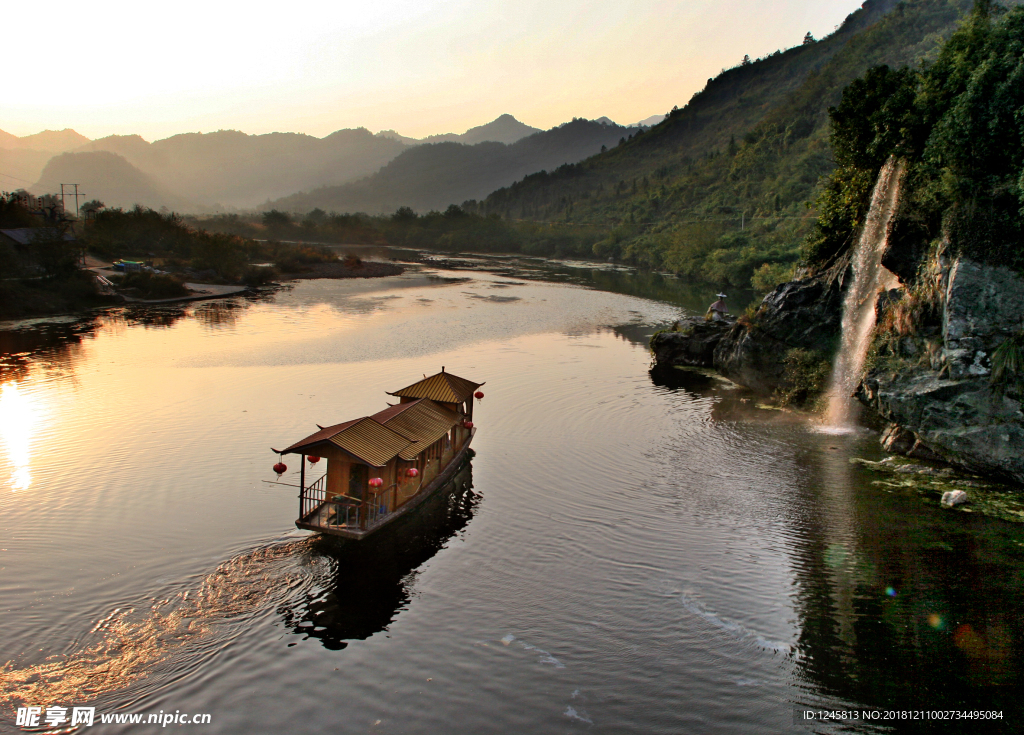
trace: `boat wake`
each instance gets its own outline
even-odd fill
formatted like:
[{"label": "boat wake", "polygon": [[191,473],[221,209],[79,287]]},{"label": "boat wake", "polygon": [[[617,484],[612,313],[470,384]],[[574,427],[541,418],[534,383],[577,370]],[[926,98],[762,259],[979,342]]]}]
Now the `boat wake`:
[{"label": "boat wake", "polygon": [[[267,545],[228,560],[202,579],[198,586],[141,601],[135,606],[118,608],[98,621],[71,653],[48,658],[42,662],[20,667],[11,660],[0,666],[0,707],[56,702],[90,702],[133,686],[141,686],[140,695],[180,678],[209,659],[245,623],[263,612],[270,612],[316,582],[307,565],[295,564],[295,560],[310,544],[307,540]],[[162,676],[153,676],[159,664]]]}]

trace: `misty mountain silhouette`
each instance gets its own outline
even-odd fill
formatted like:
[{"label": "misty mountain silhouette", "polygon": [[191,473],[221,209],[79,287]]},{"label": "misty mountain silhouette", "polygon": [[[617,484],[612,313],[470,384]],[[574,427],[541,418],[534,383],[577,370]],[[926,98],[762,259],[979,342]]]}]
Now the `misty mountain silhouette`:
[{"label": "misty mountain silhouette", "polygon": [[20,138],[0,130],[0,148],[11,150],[22,150],[47,151],[55,154],[73,150],[89,142],[91,140],[71,129],[66,129],[58,131],[47,130]]},{"label": "misty mountain silhouette", "polygon": [[179,211],[196,209],[197,204],[171,192],[127,161],[124,157],[107,151],[64,153],[49,159],[34,190],[50,192],[59,191],[61,183],[75,182],[80,184],[80,190],[86,197],[79,203],[98,198],[110,207],[129,208],[138,204],[158,209],[162,207]]},{"label": "misty mountain silhouette", "polygon": [[353,183],[322,188],[281,198],[265,207],[304,212],[318,207],[327,211],[347,212],[390,213],[404,205],[419,211],[442,210],[449,205],[484,197],[497,188],[508,185],[527,174],[578,161],[600,152],[602,147],[614,147],[620,138],[634,134],[637,130],[577,118],[569,123],[525,137],[510,145],[488,142],[471,145],[449,142],[419,145],[405,151],[373,175]]},{"label": "misty mountain silhouette", "polygon": [[360,129],[337,131],[323,138],[294,133],[277,133],[250,135],[234,130],[182,134],[150,143],[137,136],[112,136],[87,143],[80,151],[104,151],[116,153],[178,197],[210,206],[216,203],[227,206],[248,207],[302,188],[352,180],[376,170],[404,150],[405,146],[396,141],[373,136],[368,130]]},{"label": "misty mountain silhouette", "polygon": [[514,143],[541,130],[522,123],[510,114],[503,114],[490,123],[472,128],[461,134],[449,133],[432,135],[422,139],[417,139],[401,135],[392,129],[379,132],[377,136],[400,141],[410,146],[429,143],[450,142],[462,143],[471,145],[483,142],[498,142],[508,144]]}]

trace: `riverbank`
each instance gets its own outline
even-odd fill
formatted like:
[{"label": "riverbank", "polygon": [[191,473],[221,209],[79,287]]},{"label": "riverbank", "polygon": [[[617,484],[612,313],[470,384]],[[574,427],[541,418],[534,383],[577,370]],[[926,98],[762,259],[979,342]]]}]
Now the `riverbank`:
[{"label": "riverbank", "polygon": [[[110,289],[103,294],[97,286],[96,275],[108,279],[119,274],[109,264],[89,256],[86,267],[62,279],[31,279],[7,281],[0,284],[0,320],[6,320],[87,312],[92,309],[126,304],[139,305],[154,305],[216,299],[241,295],[253,289],[244,284],[214,284],[188,281],[183,283],[189,294],[167,298],[147,299]],[[406,269],[396,263],[365,261],[353,266],[340,261],[313,264],[304,270],[277,274],[275,278],[286,281],[326,279],[379,278],[401,275]]]},{"label": "riverbank", "polygon": [[101,294],[96,290],[93,276],[85,271],[78,271],[66,277],[54,279],[37,279],[9,280],[0,282],[0,320],[6,320],[83,312],[100,307],[117,305],[114,297]]}]

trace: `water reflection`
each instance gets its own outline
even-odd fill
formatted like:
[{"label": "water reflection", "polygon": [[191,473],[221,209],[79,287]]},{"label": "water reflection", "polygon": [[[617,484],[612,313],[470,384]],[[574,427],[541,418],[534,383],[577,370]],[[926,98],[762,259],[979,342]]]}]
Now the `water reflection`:
[{"label": "water reflection", "polygon": [[[428,264],[458,270],[478,271],[513,278],[580,285],[598,290],[656,300],[680,306],[702,315],[720,288],[712,284],[690,281],[668,274],[641,270],[620,264],[584,261],[556,260],[512,254],[451,253],[436,253],[378,246],[344,246],[344,252],[358,252],[364,257],[410,261],[422,260]],[[750,304],[760,300],[762,295],[748,288],[734,288],[729,290],[729,301],[732,312],[740,313]]]},{"label": "water reflection", "polygon": [[30,462],[30,452],[32,440],[40,425],[42,416],[41,408],[35,400],[21,391],[17,383],[11,382],[0,386],[0,438],[13,468],[11,486],[14,491],[25,490],[31,485]]},{"label": "water reflection", "polygon": [[210,301],[195,307],[193,314],[194,318],[208,328],[215,329],[234,328],[248,305],[235,301]]},{"label": "water reflection", "polygon": [[408,604],[416,570],[445,546],[448,541],[468,525],[480,501],[480,496],[472,490],[472,465],[468,463],[456,475],[449,485],[411,514],[363,541],[344,543],[327,536],[318,537],[308,551],[319,562],[326,561],[327,572],[318,587],[309,591],[302,603],[278,609],[286,625],[303,638],[316,638],[326,649],[343,650],[351,640],[362,640],[386,629],[398,613]]},{"label": "water reflection", "polygon": [[82,319],[60,320],[45,322],[30,321],[18,323],[12,328],[0,330],[0,382],[25,379],[33,365],[50,373],[69,373],[79,359],[83,340],[89,338],[99,329],[101,322],[95,316]]},{"label": "water reflection", "polygon": [[1018,526],[939,511],[922,504],[917,497],[895,497],[872,486],[860,467],[849,463],[848,457],[867,451],[874,438],[820,436],[821,448],[806,457],[813,503],[802,513],[795,571],[800,592],[794,597],[801,622],[799,672],[815,696],[832,695],[874,707],[901,709],[933,708],[1003,710],[1006,722],[1020,721],[1020,659],[1024,646],[1024,623],[1020,615],[1018,590],[1024,576]]}]

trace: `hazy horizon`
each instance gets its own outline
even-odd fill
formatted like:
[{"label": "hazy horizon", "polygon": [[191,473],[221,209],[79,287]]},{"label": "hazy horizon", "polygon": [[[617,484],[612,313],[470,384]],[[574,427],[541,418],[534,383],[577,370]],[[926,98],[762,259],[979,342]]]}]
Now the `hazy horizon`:
[{"label": "hazy horizon", "polygon": [[[782,0],[770,4],[744,0],[677,2],[654,0],[624,4],[603,0],[554,4],[530,0],[509,4],[390,0],[372,5],[300,1],[281,14],[279,5],[256,4],[248,15],[238,15],[235,5],[183,2],[169,15],[163,7],[111,2],[87,14],[68,2],[51,6],[70,21],[46,29],[47,44],[61,53],[41,54],[38,34],[11,34],[7,48],[10,58],[31,59],[32,73],[9,75],[0,129],[21,138],[45,130],[73,129],[90,139],[137,133],[150,142],[181,133],[236,129],[251,134],[294,132],[321,137],[340,129],[392,130],[413,138],[466,131],[508,113],[529,125],[545,130],[576,117],[609,118],[626,125],[682,105],[724,68],[800,43],[805,32],[824,37],[861,4],[852,0]],[[24,4],[4,11],[11,27],[38,27],[38,13]],[[63,80],[56,90],[39,79]]]}]

